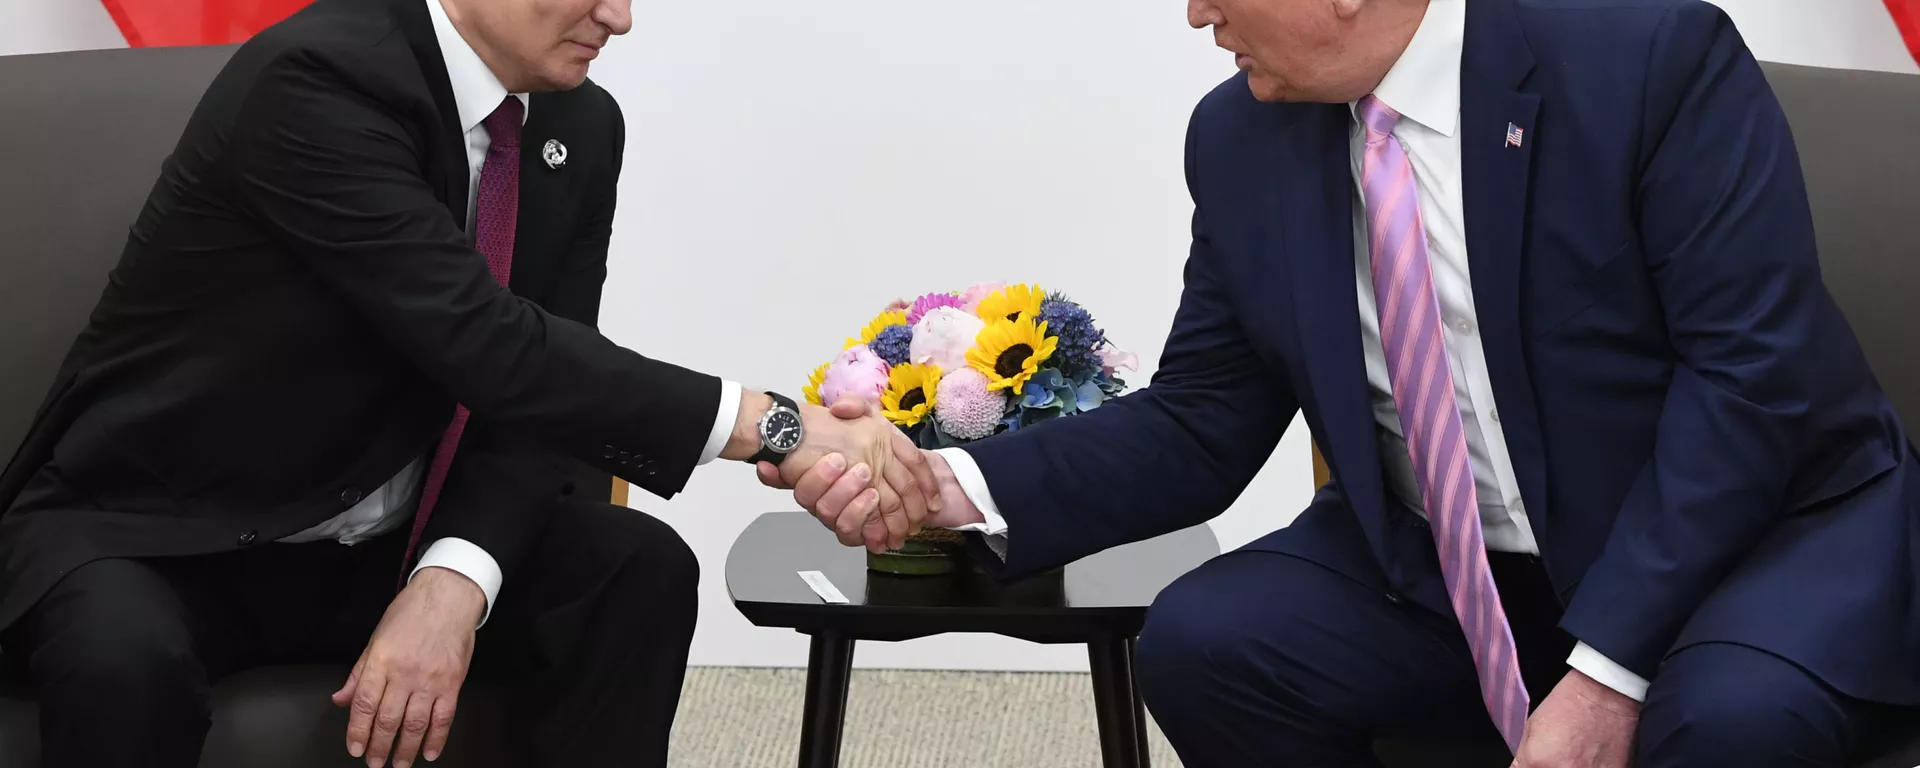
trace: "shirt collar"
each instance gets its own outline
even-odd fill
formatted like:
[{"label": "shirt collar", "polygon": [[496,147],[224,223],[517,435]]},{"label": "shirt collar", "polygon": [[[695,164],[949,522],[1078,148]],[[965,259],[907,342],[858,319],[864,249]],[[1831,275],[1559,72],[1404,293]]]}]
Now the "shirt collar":
[{"label": "shirt collar", "polygon": [[[1373,92],[1377,98],[1405,117],[1449,138],[1454,134],[1459,120],[1460,74],[1465,28],[1465,0],[1430,0],[1423,20],[1404,52]],[[1357,103],[1349,106],[1357,110]]]},{"label": "shirt collar", "polygon": [[[470,132],[496,110],[509,92],[497,77],[454,27],[440,0],[424,0],[428,8],[437,41],[442,53],[460,121],[461,133]],[[514,94],[525,106],[529,106],[526,93]],[[523,109],[522,119],[524,125],[525,113]]]}]

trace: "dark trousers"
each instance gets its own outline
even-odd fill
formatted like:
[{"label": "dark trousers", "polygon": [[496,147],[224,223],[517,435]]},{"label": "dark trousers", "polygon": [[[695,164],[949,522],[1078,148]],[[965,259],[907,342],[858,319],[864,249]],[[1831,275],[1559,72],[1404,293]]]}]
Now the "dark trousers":
[{"label": "dark trousers", "polygon": [[[1455,620],[1409,602],[1395,602],[1343,575],[1293,556],[1259,551],[1239,551],[1220,556],[1177,580],[1157,597],[1138,643],[1136,669],[1145,703],[1188,768],[1267,766],[1376,766],[1369,744],[1376,739],[1500,742],[1482,702],[1468,649]],[[1844,697],[1783,659],[1741,645],[1709,644],[1687,648],[1670,658],[1651,682],[1637,734],[1636,768],[1848,766],[1899,726],[1912,723],[1913,712]],[[1556,627],[1561,609],[1536,559],[1497,553],[1489,558],[1519,649],[1523,677],[1536,707],[1568,671],[1565,660],[1576,642]]]},{"label": "dark trousers", "polygon": [[[96,561],[71,572],[4,637],[8,656],[23,663],[40,696],[44,764],[50,768],[193,767],[210,725],[210,683],[247,667],[287,663],[340,663],[343,680],[393,597],[407,533],[402,531],[350,547],[333,542],[265,545],[218,555],[168,559]],[[664,766],[695,621],[698,565],[692,552],[669,526],[639,511],[577,499],[558,508],[521,566],[506,582],[477,638],[469,679],[493,678],[512,687],[521,765]]]}]

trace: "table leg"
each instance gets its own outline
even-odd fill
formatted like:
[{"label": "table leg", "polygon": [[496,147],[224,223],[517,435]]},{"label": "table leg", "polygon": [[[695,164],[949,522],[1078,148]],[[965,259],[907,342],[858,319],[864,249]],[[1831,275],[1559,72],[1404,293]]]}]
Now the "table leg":
[{"label": "table leg", "polygon": [[[1150,753],[1148,745],[1148,727],[1143,698],[1137,685],[1131,685],[1133,693],[1134,726],[1136,737],[1138,758],[1137,763],[1139,768],[1150,768]],[[1127,662],[1131,680],[1131,673],[1133,669],[1137,643],[1137,638],[1128,638],[1126,642]]]},{"label": "table leg", "polygon": [[1106,637],[1089,642],[1089,659],[1095,693],[1096,711],[1104,768],[1140,768],[1145,765],[1141,721],[1136,720],[1136,695],[1133,682],[1129,643],[1126,638]]},{"label": "table leg", "polygon": [[854,647],[853,639],[837,632],[825,631],[812,635],[806,684],[799,768],[837,768]]}]

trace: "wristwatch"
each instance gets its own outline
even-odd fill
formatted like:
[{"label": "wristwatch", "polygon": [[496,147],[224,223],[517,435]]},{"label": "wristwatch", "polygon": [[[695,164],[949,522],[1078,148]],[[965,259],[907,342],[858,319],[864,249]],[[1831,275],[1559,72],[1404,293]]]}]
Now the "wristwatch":
[{"label": "wristwatch", "polygon": [[762,449],[749,459],[750,463],[767,462],[778,466],[785,457],[800,445],[804,437],[804,426],[796,404],[792,399],[778,393],[767,392],[775,404],[756,422],[762,445]]}]

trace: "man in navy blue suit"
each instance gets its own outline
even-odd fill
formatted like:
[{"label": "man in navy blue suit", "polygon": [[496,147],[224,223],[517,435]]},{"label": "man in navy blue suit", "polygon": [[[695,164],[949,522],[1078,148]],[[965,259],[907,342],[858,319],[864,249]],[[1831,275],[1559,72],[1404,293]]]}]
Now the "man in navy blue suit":
[{"label": "man in navy blue suit", "polygon": [[[929,523],[973,532],[991,564],[1010,579],[1207,520],[1226,510],[1266,461],[1296,412],[1303,412],[1334,474],[1294,524],[1200,566],[1160,594],[1139,642],[1138,673],[1146,701],[1187,766],[1366,765],[1371,738],[1503,736],[1523,766],[1846,766],[1920,706],[1919,470],[1908,438],[1820,277],[1809,209],[1790,130],[1755,61],[1724,13],[1700,0],[1190,0],[1189,21],[1234,54],[1240,73],[1202,100],[1191,120],[1185,166],[1195,209],[1182,298],[1152,385],[1100,409],[933,456],[947,504]],[[857,478],[823,462],[794,486],[796,498],[828,524],[853,533],[876,505]]]}]

